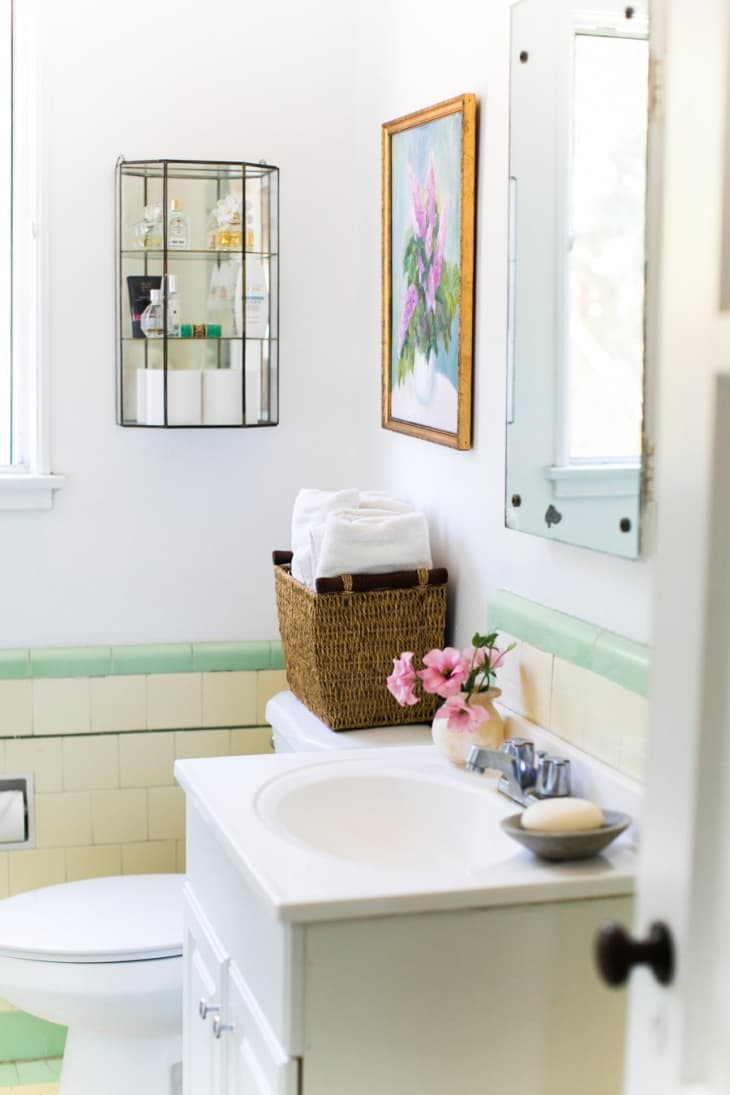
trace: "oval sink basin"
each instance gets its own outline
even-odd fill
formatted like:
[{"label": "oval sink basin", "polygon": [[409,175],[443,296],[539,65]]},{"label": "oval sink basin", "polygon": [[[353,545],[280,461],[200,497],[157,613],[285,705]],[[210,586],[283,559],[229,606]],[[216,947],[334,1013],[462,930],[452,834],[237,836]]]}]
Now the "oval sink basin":
[{"label": "oval sink basin", "polygon": [[255,810],[267,827],[283,837],[326,854],[369,865],[419,871],[436,868],[466,869],[486,865],[515,855],[515,846],[499,827],[499,819],[514,811],[514,806],[498,796],[479,776],[444,770],[444,779],[416,772],[373,767],[361,760],[313,765],[277,777],[258,792]]}]

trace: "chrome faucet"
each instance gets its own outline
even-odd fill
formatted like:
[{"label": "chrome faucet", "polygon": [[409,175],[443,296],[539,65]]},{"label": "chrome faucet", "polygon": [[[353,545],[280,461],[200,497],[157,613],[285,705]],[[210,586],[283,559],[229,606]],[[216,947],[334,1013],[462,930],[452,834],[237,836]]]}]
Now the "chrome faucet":
[{"label": "chrome faucet", "polygon": [[499,750],[478,746],[471,746],[466,762],[467,770],[483,773],[486,769],[496,769],[502,772],[498,785],[498,790],[520,805],[525,806],[538,799],[570,796],[570,760],[554,757],[543,751],[535,752],[533,742],[523,738],[513,738],[505,741]]}]

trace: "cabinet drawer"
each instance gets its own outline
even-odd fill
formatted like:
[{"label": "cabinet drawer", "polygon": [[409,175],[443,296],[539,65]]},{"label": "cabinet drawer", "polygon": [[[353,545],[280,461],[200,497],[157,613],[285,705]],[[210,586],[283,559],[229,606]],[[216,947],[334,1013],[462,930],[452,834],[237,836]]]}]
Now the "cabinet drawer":
[{"label": "cabinet drawer", "polygon": [[301,928],[276,921],[273,909],[246,882],[205,820],[192,802],[188,801],[187,820],[187,885],[212,926],[223,952],[237,968],[239,975],[250,994],[256,1000],[269,1027],[288,1054],[298,1056],[301,1051]]},{"label": "cabinet drawer", "polygon": [[184,924],[185,928],[184,949],[183,1051],[184,1066],[183,1073],[184,1095],[198,1095],[202,1092],[215,1092],[219,1090],[222,1071],[222,1054],[220,1045],[213,1033],[213,1021],[225,1012],[226,974],[227,958],[203,912],[186,885],[184,893]]}]

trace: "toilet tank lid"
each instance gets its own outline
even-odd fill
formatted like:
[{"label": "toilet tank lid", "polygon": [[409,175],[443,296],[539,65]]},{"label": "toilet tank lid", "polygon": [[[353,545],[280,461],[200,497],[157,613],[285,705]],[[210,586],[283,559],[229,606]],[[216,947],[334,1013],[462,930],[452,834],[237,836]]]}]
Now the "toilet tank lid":
[{"label": "toilet tank lid", "polygon": [[387,745],[432,744],[430,726],[423,724],[335,731],[330,728],[315,715],[289,690],[273,696],[266,705],[266,717],[274,732],[274,739],[278,746],[285,745],[290,751],[301,752],[330,749],[352,749]]},{"label": "toilet tank lid", "polygon": [[183,874],[108,877],[70,882],[26,892],[0,901],[0,955],[39,961],[82,963],[133,961],[177,956],[182,953],[183,927]]}]

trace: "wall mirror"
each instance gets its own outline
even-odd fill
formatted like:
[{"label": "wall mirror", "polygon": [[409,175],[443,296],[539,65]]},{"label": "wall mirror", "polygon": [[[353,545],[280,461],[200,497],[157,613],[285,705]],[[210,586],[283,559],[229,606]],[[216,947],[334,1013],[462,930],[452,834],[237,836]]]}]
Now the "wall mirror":
[{"label": "wall mirror", "polygon": [[648,0],[630,6],[602,0],[588,10],[569,0],[516,0],[512,8],[510,134],[510,247],[506,489],[505,524],[510,528],[631,558],[639,556],[642,503],[642,459],[647,449],[644,409],[646,343],[647,169],[649,94],[649,31]]}]

